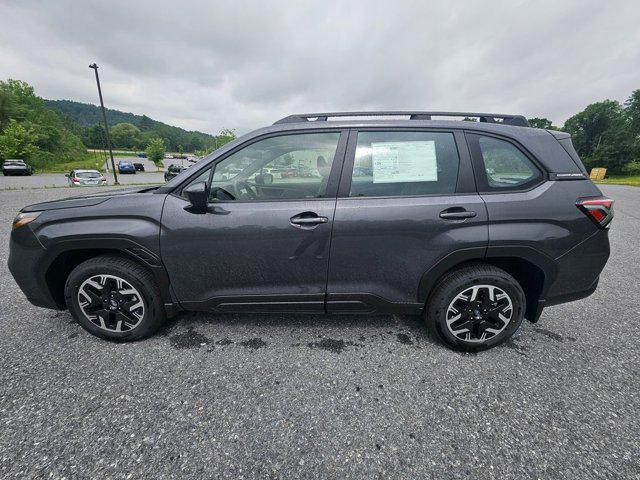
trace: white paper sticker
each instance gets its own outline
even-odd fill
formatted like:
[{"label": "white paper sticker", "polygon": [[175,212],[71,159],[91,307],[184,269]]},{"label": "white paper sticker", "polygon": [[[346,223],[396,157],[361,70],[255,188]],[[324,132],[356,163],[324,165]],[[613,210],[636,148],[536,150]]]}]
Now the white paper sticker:
[{"label": "white paper sticker", "polygon": [[373,183],[388,183],[437,181],[437,167],[435,141],[409,141],[405,142],[372,142]]}]

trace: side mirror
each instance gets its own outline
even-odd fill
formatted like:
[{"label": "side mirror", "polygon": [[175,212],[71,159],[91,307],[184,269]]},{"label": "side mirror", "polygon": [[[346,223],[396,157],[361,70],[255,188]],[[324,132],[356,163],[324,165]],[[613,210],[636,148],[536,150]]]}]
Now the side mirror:
[{"label": "side mirror", "polygon": [[208,203],[208,191],[207,187],[206,182],[198,182],[188,186],[184,191],[184,192],[188,199],[191,204],[192,209],[202,212],[206,211]]}]

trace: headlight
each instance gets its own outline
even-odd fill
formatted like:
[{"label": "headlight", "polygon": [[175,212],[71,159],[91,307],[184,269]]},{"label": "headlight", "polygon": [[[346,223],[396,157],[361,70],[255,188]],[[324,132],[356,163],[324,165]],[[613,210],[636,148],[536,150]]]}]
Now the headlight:
[{"label": "headlight", "polygon": [[27,224],[36,219],[42,212],[27,212],[25,213],[19,213],[15,218],[12,225],[12,229],[18,228]]}]

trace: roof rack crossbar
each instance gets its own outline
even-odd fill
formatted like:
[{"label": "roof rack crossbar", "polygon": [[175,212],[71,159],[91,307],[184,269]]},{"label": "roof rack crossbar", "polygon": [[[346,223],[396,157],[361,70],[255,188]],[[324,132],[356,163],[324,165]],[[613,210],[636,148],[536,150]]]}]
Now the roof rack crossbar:
[{"label": "roof rack crossbar", "polygon": [[289,123],[295,123],[311,121],[326,121],[330,118],[341,117],[369,117],[392,116],[408,116],[410,120],[431,120],[433,116],[440,117],[453,117],[478,118],[480,122],[489,123],[498,123],[497,120],[501,120],[502,124],[517,126],[529,126],[527,119],[522,115],[470,112],[417,111],[370,111],[368,112],[332,112],[301,114],[290,115],[275,122],[273,125]]}]

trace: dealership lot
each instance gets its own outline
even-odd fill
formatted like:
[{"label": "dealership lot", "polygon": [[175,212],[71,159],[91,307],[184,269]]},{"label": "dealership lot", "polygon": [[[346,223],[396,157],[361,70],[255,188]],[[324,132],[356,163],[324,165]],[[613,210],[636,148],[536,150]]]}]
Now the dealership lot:
[{"label": "dealership lot", "polygon": [[[32,176],[18,176],[0,177],[0,190],[33,189],[64,187],[68,187],[68,181],[64,174],[60,173],[50,173],[46,174],[36,174]],[[140,184],[157,184],[164,183],[163,172],[146,172],[134,174],[118,175],[118,182],[123,185]],[[109,185],[113,185],[113,173],[105,174]],[[79,195],[83,193],[75,193],[75,189],[73,194]],[[63,196],[69,195],[68,190]],[[76,189],[80,187],[73,187]]]},{"label": "dealership lot", "polygon": [[[427,336],[419,318],[395,316],[359,316],[183,314],[174,319],[156,336],[140,343],[119,345],[102,341],[83,331],[66,312],[53,312],[29,305],[6,269],[10,220],[23,205],[101,189],[40,188],[38,183],[25,190],[0,190],[0,279],[2,306],[0,317],[0,477],[121,477],[123,471],[135,477],[169,477],[178,473],[191,479],[210,476],[286,478],[404,477],[411,478],[638,478],[639,425],[640,317],[639,215],[640,189],[605,185],[602,190],[618,202],[611,232],[612,255],[595,294],[586,300],[547,309],[536,326],[527,322],[507,345],[475,356],[448,351]],[[160,175],[147,172],[124,179]]]}]

